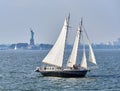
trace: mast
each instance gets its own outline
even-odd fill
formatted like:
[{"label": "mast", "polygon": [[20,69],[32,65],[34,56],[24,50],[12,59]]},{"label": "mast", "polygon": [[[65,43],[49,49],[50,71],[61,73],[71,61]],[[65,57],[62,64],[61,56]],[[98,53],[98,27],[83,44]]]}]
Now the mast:
[{"label": "mast", "polygon": [[[82,60],[80,66],[82,68],[87,69],[87,60],[86,56],[85,45],[84,38],[83,37],[85,36],[82,36],[83,42],[83,53]],[[81,18],[81,29],[82,31],[83,18]]]},{"label": "mast", "polygon": [[60,34],[59,35],[58,39],[57,40],[52,48],[45,58],[44,58],[42,62],[46,64],[53,65],[53,66],[62,67],[64,53],[66,41],[66,37],[68,32],[67,33],[68,29],[70,16],[66,17],[68,18],[65,18],[64,24]]}]

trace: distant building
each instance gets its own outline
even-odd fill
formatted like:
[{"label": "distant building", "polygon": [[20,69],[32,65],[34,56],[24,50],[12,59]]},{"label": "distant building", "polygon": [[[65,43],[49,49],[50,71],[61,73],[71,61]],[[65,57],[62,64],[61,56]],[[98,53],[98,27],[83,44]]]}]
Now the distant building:
[{"label": "distant building", "polygon": [[[18,49],[28,49],[28,43],[18,43],[16,44],[11,44],[9,47],[9,49],[15,49],[15,50]],[[15,48],[16,46],[16,49]]]},{"label": "distant building", "polygon": [[120,38],[118,38],[116,42],[115,40],[113,43],[115,45],[120,45]]},{"label": "distant building", "polygon": [[30,46],[34,46],[35,45],[34,42],[34,33],[32,29],[30,29],[31,31],[30,30],[31,34],[30,42]]}]

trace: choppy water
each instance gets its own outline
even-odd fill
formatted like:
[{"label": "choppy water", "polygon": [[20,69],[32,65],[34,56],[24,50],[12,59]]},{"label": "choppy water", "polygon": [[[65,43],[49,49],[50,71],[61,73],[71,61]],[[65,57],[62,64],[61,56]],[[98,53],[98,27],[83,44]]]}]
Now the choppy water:
[{"label": "choppy water", "polygon": [[45,55],[46,55],[47,51],[31,51],[25,50],[27,51],[20,50],[22,51],[0,51],[0,91],[120,91],[120,50],[96,50],[95,52],[97,61],[99,68],[95,70],[88,73],[86,77],[82,78],[67,78],[49,77],[43,77],[38,73],[34,72],[34,70],[36,67],[41,65],[41,62]]}]

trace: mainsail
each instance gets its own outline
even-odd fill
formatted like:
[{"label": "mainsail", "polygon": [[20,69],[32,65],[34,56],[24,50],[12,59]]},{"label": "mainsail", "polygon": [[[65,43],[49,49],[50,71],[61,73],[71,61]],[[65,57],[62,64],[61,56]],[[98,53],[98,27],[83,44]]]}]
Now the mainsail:
[{"label": "mainsail", "polygon": [[59,36],[56,42],[53,47],[47,55],[42,62],[46,64],[52,65],[55,66],[62,67],[64,52],[66,39],[68,27],[69,25],[69,20],[70,16],[67,16],[69,17],[65,19],[63,27]]},{"label": "mainsail", "polygon": [[80,36],[81,29],[80,31],[80,27],[79,25],[77,32],[75,40],[72,51],[67,63],[67,67],[74,67],[72,66],[76,64],[77,53],[78,51],[78,47]]}]

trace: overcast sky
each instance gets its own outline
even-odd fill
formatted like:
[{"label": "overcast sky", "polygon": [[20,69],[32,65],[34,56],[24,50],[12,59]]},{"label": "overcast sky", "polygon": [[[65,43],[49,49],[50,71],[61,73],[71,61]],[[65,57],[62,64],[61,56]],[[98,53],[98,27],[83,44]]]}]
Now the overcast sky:
[{"label": "overcast sky", "polygon": [[69,42],[72,43],[75,37],[75,33],[79,22],[81,17],[83,17],[83,22],[86,29],[90,38],[92,43],[102,43],[100,42],[106,43],[110,41],[113,41],[120,37],[120,0],[0,0],[0,44],[8,44],[12,43],[25,42],[29,43],[30,37],[30,29],[28,28],[32,28],[35,33],[35,43],[54,43],[60,32],[65,18],[69,13],[69,11],[71,15],[71,19],[70,24],[73,28],[69,30],[70,33]]}]

